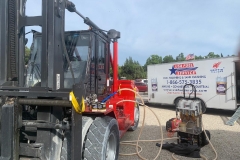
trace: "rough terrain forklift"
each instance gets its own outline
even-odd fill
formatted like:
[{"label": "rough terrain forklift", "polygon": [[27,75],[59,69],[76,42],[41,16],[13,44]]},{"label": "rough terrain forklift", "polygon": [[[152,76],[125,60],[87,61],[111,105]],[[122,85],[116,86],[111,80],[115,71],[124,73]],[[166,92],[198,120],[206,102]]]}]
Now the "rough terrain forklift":
[{"label": "rough terrain forklift", "polygon": [[[29,17],[25,16],[26,0],[0,0],[0,105],[0,132],[0,160],[75,160],[83,159],[86,160],[114,160],[118,159],[119,147],[119,140],[127,130],[136,130],[139,120],[139,108],[137,103],[129,102],[119,102],[125,100],[135,100],[135,93],[128,90],[122,88],[135,89],[134,81],[128,80],[118,80],[118,43],[117,41],[120,37],[120,32],[112,29],[106,33],[102,30],[88,18],[79,13],[72,2],[65,0],[42,0],[42,16]],[[65,10],[66,9],[77,14],[83,18],[85,24],[89,25],[89,30],[73,31],[64,32]],[[26,40],[25,37],[25,26],[41,26],[41,32],[32,30],[33,36],[30,58],[26,66],[24,62]],[[110,66],[113,70],[113,81],[109,81],[110,75]],[[111,43],[113,43],[113,59],[110,50]]]}]

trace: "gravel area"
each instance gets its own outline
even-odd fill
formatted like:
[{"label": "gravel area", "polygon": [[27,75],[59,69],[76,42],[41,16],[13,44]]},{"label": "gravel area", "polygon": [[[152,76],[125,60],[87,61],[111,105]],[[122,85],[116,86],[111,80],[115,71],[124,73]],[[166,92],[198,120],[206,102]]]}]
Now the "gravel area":
[{"label": "gravel area", "polygon": [[[205,129],[209,130],[211,134],[211,141],[216,150],[218,154],[218,160],[235,160],[240,159],[240,120],[233,126],[227,126],[224,121],[231,117],[234,112],[225,111],[221,110],[207,110],[207,113],[203,115],[203,121]],[[146,113],[145,126],[143,130],[142,135],[140,139],[145,140],[149,140],[160,139],[160,128],[156,119],[150,111],[146,109]],[[157,114],[162,126],[164,138],[167,138],[167,133],[165,130],[166,121],[175,116],[175,110],[173,106],[159,106],[155,105],[149,107]],[[143,150],[141,153],[142,156],[149,160],[153,160],[156,156],[159,150],[159,147],[156,147],[156,142],[141,142],[139,143]],[[137,140],[143,119],[143,107],[140,107],[140,121],[139,126],[137,130],[133,132],[127,132],[120,141],[128,141]],[[201,153],[209,159],[207,160],[214,160],[215,155],[210,145],[206,145],[201,149]],[[120,145],[120,153],[124,153],[124,154],[136,152],[135,146],[125,145]],[[162,150],[160,156],[156,159],[161,160],[172,160],[173,158],[171,157],[172,153],[166,150]],[[120,155],[118,160],[136,160],[140,159],[137,155],[129,156],[124,156]],[[180,160],[187,160],[194,159],[175,155],[176,158]],[[176,140],[168,140],[168,142],[172,142],[176,143]]]}]

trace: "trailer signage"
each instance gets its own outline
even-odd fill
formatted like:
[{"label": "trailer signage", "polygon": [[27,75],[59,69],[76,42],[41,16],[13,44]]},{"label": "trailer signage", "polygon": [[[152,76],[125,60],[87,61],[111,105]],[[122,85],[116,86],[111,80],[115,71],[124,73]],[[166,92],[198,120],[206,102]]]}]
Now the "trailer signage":
[{"label": "trailer signage", "polygon": [[181,64],[174,64],[171,69],[168,70],[171,72],[170,75],[174,74],[177,75],[196,75],[196,69],[199,67],[195,67],[193,63],[185,63]]},{"label": "trailer signage", "polygon": [[224,71],[224,67],[220,68],[219,67],[221,63],[222,62],[216,62],[218,63],[214,63],[212,69],[209,71],[212,73],[220,73]]}]

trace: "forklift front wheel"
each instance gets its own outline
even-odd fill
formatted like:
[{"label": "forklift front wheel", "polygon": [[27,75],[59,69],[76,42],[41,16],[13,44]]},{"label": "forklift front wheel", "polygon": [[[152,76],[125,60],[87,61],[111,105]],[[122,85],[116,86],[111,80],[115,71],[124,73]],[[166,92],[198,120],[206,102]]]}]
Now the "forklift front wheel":
[{"label": "forklift front wheel", "polygon": [[93,122],[90,127],[85,139],[85,141],[83,145],[83,155],[82,155],[84,160],[91,160],[95,159],[102,160],[116,160],[118,159],[119,149],[119,142],[120,144],[119,135],[118,125],[117,120],[111,117],[106,116],[104,117],[97,117]]}]

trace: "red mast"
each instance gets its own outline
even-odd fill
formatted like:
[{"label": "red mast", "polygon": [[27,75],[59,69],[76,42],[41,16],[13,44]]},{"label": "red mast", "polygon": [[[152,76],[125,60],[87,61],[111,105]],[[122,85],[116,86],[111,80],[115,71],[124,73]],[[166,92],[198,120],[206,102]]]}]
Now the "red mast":
[{"label": "red mast", "polygon": [[118,42],[115,40],[113,43],[113,92],[116,92],[118,89]]}]

